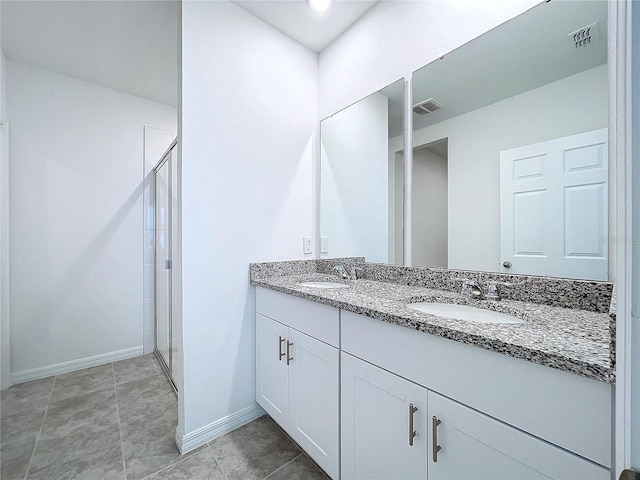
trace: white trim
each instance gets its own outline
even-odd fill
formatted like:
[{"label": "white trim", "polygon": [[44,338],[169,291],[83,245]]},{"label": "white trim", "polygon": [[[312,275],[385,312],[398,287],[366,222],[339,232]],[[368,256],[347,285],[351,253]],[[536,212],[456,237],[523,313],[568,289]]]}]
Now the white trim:
[{"label": "white trim", "polygon": [[321,137],[321,124],[319,121],[312,136],[312,196],[313,200],[312,209],[312,219],[313,249],[314,249],[312,257],[319,260],[322,256],[321,249],[321,224],[320,220],[321,210],[321,200],[320,196],[321,188],[321,167],[322,158],[321,154],[322,150]]},{"label": "white trim", "polygon": [[187,434],[183,433],[179,425],[176,429],[176,443],[182,455],[197,448],[254,420],[264,415],[266,413],[257,403],[249,407],[240,410]]},{"label": "white trim", "polygon": [[37,368],[15,372],[11,374],[12,385],[34,380],[67,373],[90,367],[96,366],[116,361],[132,358],[143,354],[143,346],[130,348],[83,358]]},{"label": "white trim", "polygon": [[403,209],[403,266],[412,266],[413,250],[413,113],[412,90],[413,81],[412,76],[404,78],[404,121],[403,130],[404,136],[403,140],[404,148]]},{"label": "white trim", "polygon": [[617,306],[616,331],[616,366],[614,452],[615,450],[613,473],[615,479],[623,469],[630,467],[631,455],[632,412],[631,408],[632,392],[632,319],[631,312],[632,238],[631,209],[632,205],[631,164],[631,108],[630,104],[631,82],[630,74],[631,32],[630,26],[631,16],[630,2],[610,1],[609,6],[609,66],[610,88],[610,151],[615,169],[612,174],[616,191],[614,199],[615,205],[615,237]]},{"label": "white trim", "polygon": [[[10,366],[11,362],[10,321],[11,316],[10,311],[10,229],[10,202],[9,157],[10,124],[5,120],[0,133],[1,140],[0,145],[0,218],[0,389],[5,389],[11,386],[11,377]],[[3,63],[0,67],[0,78],[0,90],[6,81],[4,71],[6,64],[4,56],[0,51]]]}]

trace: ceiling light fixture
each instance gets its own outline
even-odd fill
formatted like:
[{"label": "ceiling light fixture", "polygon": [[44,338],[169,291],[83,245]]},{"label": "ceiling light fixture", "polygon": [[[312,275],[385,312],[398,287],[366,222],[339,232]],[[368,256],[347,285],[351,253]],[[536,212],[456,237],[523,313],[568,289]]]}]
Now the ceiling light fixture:
[{"label": "ceiling light fixture", "polygon": [[306,2],[313,11],[320,14],[327,12],[332,4],[332,0],[306,0]]}]

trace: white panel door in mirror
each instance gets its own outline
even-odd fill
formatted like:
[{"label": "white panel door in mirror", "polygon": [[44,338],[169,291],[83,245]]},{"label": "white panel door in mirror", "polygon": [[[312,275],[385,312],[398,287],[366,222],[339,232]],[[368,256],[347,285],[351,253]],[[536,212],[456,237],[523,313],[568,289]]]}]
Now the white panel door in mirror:
[{"label": "white panel door in mirror", "polygon": [[501,215],[501,272],[602,280],[608,279],[607,248],[607,129],[599,129],[501,152]]},{"label": "white panel door in mirror", "polygon": [[544,203],[546,190],[538,190],[536,191],[513,192],[513,255],[521,256],[525,255],[533,257],[545,257]]}]

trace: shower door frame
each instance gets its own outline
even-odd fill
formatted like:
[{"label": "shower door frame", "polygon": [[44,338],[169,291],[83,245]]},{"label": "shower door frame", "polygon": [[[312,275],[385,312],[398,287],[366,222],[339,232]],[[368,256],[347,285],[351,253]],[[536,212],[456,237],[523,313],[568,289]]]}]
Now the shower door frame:
[{"label": "shower door frame", "polygon": [[[173,300],[173,211],[173,177],[172,160],[174,160],[172,152],[178,143],[176,138],[170,145],[153,168],[153,200],[154,222],[153,236],[154,266],[154,353],[157,358],[175,393],[177,394],[177,388],[172,373],[173,361],[173,320],[172,316]],[[158,282],[157,233],[158,219],[157,196],[157,174],[166,164],[168,169],[167,182],[167,218],[166,222],[167,240],[166,250],[168,254],[170,265],[165,271],[169,269],[166,295],[168,335],[169,354],[168,363],[158,349]]]}]

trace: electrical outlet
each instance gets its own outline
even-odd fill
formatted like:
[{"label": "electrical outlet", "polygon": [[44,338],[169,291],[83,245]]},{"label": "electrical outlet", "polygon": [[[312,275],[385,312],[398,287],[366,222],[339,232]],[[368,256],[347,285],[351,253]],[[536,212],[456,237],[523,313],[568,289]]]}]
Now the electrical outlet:
[{"label": "electrical outlet", "polygon": [[312,252],[312,241],[311,237],[303,237],[303,253],[306,254],[311,254]]},{"label": "electrical outlet", "polygon": [[323,254],[328,254],[328,248],[329,250],[328,243],[328,237],[321,237],[320,248],[320,253]]}]

